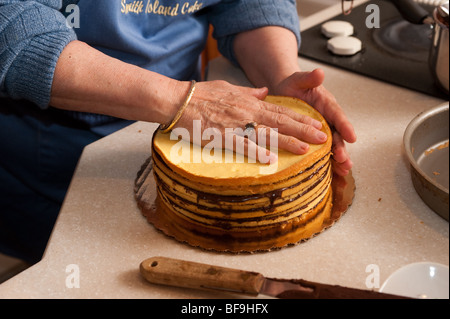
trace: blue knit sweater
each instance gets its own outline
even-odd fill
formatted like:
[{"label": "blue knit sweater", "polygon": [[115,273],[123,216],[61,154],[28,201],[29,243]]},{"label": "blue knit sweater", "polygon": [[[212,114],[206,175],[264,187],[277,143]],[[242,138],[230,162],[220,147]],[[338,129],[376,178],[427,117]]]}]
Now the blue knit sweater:
[{"label": "blue knit sweater", "polygon": [[[112,56],[180,80],[190,79],[194,67],[187,68],[183,64],[193,65],[198,59],[198,55],[206,39],[208,23],[213,24],[220,52],[236,64],[232,48],[233,37],[236,33],[268,25],[276,25],[288,28],[295,33],[300,43],[298,18],[294,0],[146,0],[142,1],[124,0],[0,0],[0,97],[7,97],[18,101],[24,99],[32,102],[42,109],[46,109],[49,104],[54,71],[59,55],[69,42],[78,39],[86,42]],[[70,4],[79,4],[81,9],[80,29],[69,27],[66,22],[66,7]],[[94,23],[98,17],[98,12],[90,13],[95,6],[103,2],[102,14],[114,28],[101,31]],[[93,126],[103,122],[107,117],[83,113],[72,112],[72,116]],[[173,47],[168,46],[169,40],[161,36],[167,29],[169,34],[176,34],[177,44]],[[149,23],[132,23],[133,19],[141,19],[144,13],[153,14]],[[97,25],[101,28],[105,25],[104,20]],[[176,29],[174,16],[172,13],[177,13]],[[119,10],[121,14],[121,21],[117,20]],[[92,24],[93,31],[86,30]],[[202,23],[195,23],[196,19]],[[190,42],[194,42],[192,48]]]}]

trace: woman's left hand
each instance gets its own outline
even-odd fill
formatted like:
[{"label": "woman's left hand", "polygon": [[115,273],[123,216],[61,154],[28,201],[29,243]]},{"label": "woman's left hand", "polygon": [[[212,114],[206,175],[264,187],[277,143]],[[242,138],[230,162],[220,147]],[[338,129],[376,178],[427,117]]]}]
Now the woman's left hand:
[{"label": "woman's left hand", "polygon": [[333,148],[332,148],[334,163],[334,171],[341,176],[347,175],[352,168],[353,164],[346,149],[345,142],[352,143],[356,142],[356,135],[353,127],[347,118],[342,108],[338,103],[333,95],[322,85],[324,78],[324,73],[321,69],[317,69],[311,72],[296,72],[281,82],[273,89],[273,93],[279,95],[291,96],[301,99],[311,105],[321,113],[334,131],[333,136]]}]

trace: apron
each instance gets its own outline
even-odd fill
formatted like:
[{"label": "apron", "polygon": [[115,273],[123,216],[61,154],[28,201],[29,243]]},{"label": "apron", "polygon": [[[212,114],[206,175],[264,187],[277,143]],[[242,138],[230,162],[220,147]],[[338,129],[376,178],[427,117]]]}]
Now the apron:
[{"label": "apron", "polygon": [[129,0],[80,0],[78,4],[81,18],[80,28],[75,29],[78,39],[87,43],[106,54],[121,60],[178,80],[188,80],[198,78],[199,57],[206,43],[209,29],[208,21],[204,9],[208,6],[220,2],[220,0],[145,0],[141,1]]}]

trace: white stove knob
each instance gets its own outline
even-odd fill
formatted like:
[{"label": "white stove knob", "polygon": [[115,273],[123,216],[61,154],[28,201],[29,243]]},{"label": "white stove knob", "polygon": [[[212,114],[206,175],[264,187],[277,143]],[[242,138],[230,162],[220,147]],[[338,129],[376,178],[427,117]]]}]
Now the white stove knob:
[{"label": "white stove knob", "polygon": [[362,50],[362,42],[358,38],[350,36],[337,36],[339,37],[334,37],[328,40],[328,44],[327,46],[330,51],[335,54],[338,55],[348,56],[356,54]]},{"label": "white stove knob", "polygon": [[322,34],[329,38],[331,38],[339,36],[349,36],[353,35],[354,31],[354,27],[351,23],[346,21],[332,20],[322,24],[321,28]]}]

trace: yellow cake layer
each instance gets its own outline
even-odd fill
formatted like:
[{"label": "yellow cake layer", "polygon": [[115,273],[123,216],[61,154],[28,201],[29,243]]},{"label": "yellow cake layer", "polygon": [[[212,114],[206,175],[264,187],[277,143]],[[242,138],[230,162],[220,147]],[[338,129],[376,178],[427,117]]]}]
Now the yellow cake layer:
[{"label": "yellow cake layer", "polygon": [[[262,174],[269,165],[258,163],[239,163],[235,160],[231,163],[225,163],[225,152],[223,152],[223,160],[219,163],[207,163],[203,161],[202,152],[202,148],[194,145],[187,141],[171,140],[171,134],[164,134],[159,131],[156,132],[153,141],[153,148],[159,155],[164,163],[174,172],[184,177],[194,183],[198,182],[207,185],[212,185],[225,187],[229,190],[236,190],[244,193],[248,193],[247,186],[261,185],[261,187],[290,178],[298,173],[306,170],[311,164],[316,162],[330,152],[332,140],[330,129],[325,120],[316,110],[304,102],[294,98],[284,97],[269,97],[265,100],[272,103],[286,106],[299,113],[310,116],[321,122],[323,126],[322,131],[326,133],[329,138],[324,144],[310,144],[310,148],[307,154],[303,155],[298,155],[282,150],[277,150],[278,156],[278,161],[274,164],[276,169],[272,174]],[[179,148],[179,145],[186,143],[185,147],[190,149],[191,160],[187,163],[179,163],[179,156],[175,155],[171,152],[173,148]],[[195,159],[201,159],[201,163],[196,163]]]}]

